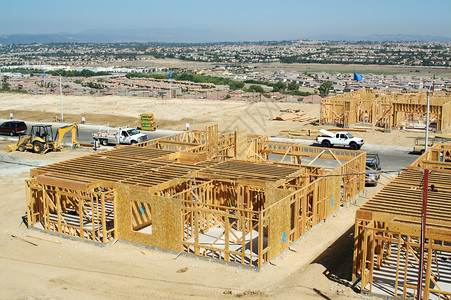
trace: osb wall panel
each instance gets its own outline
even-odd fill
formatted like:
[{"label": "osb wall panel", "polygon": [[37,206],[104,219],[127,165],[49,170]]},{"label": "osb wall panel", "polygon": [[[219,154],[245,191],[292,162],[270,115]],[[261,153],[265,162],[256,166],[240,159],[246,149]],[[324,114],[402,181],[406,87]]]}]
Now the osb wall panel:
[{"label": "osb wall panel", "polygon": [[247,130],[245,129],[239,128],[236,132],[236,139],[235,143],[236,151],[236,159],[241,160],[247,160],[248,154],[248,152]]},{"label": "osb wall panel", "polygon": [[277,190],[276,183],[272,182],[266,182],[265,193],[265,197],[264,208],[266,208],[270,206],[281,199],[282,198],[277,198],[276,192]]},{"label": "osb wall panel", "polygon": [[337,169],[328,173],[328,177],[325,177],[326,184],[325,193],[325,219],[332,214],[337,211],[340,206],[341,196],[340,190],[341,180],[340,171],[341,170]]},{"label": "osb wall panel", "polygon": [[[121,239],[137,243],[149,245],[170,250],[181,251],[181,234],[182,230],[181,209],[181,204],[179,200],[170,198],[166,198],[154,195],[149,192],[135,189],[131,186],[122,184],[116,184],[116,217],[117,237]],[[151,209],[152,229],[152,234],[143,233],[132,230],[132,201],[137,201],[150,204]]]},{"label": "osb wall panel", "polygon": [[289,238],[291,221],[290,214],[290,198],[286,198],[286,199],[277,203],[270,208],[270,214],[269,231],[268,242],[269,248],[268,259],[269,261],[273,259],[283,251],[289,247]]},{"label": "osb wall panel", "polygon": [[279,188],[275,190],[275,193],[276,201],[278,201],[287,197],[292,194],[293,194],[293,190],[290,190],[280,189]]},{"label": "osb wall panel", "polygon": [[442,115],[441,126],[440,125],[441,130],[443,130],[447,127],[451,125],[451,101],[443,105],[442,111]]}]

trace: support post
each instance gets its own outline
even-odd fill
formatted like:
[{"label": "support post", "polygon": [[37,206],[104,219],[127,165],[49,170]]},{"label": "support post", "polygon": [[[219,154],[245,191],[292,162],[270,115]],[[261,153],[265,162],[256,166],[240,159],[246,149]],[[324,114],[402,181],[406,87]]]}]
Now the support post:
[{"label": "support post", "polygon": [[425,234],[427,206],[428,188],[428,184],[429,170],[424,168],[423,189],[423,201],[422,205],[421,224],[420,248],[419,267],[417,287],[417,295],[416,299],[419,300],[423,298],[421,296],[422,292],[423,271],[424,267],[424,252]]}]

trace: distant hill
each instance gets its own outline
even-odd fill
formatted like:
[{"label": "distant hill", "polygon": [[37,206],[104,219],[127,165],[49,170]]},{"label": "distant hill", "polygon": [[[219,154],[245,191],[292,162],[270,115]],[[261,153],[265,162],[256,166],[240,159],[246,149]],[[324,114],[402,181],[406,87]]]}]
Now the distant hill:
[{"label": "distant hill", "polygon": [[399,41],[406,42],[410,41],[429,42],[451,42],[451,37],[435,36],[414,35],[398,34],[375,34],[373,35],[358,36],[344,35],[324,35],[312,36],[311,39],[318,40],[341,41],[372,41],[376,42],[393,41]]},{"label": "distant hill", "polygon": [[17,44],[40,43],[50,43],[81,42],[100,43],[133,42],[150,42],[173,43],[195,43],[212,42],[231,41],[234,37],[206,29],[172,28],[167,29],[153,28],[148,29],[126,30],[107,30],[99,29],[89,30],[77,33],[64,33],[42,34],[26,34],[0,35],[0,44]]},{"label": "distant hill", "polygon": [[80,42],[80,40],[75,39],[68,34],[61,33],[59,34],[24,34],[4,35],[0,35],[0,44],[20,44],[41,43],[55,43],[76,42]]},{"label": "distant hill", "polygon": [[[227,42],[254,41],[247,39],[244,32],[241,36],[217,32],[207,29],[175,28],[148,28],[146,29],[114,30],[97,29],[74,33],[26,34],[0,35],[0,44],[18,44],[41,43],[60,43],[87,42],[94,43],[137,42],[185,43]],[[364,36],[336,35],[331,34],[329,35],[319,35],[307,37],[313,40],[348,41],[411,41],[434,42],[451,42],[451,38],[439,36],[407,35],[398,34],[388,35],[368,35]],[[293,39],[305,39],[306,37],[298,37]]]}]

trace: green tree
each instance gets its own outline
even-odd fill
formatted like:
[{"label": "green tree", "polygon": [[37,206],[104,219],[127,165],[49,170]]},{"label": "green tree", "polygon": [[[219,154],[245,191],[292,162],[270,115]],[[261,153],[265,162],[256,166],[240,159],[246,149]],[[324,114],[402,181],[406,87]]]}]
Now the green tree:
[{"label": "green tree", "polygon": [[10,84],[6,81],[10,78],[8,76],[4,76],[2,79],[1,90],[6,91],[10,90]]},{"label": "green tree", "polygon": [[282,91],[286,89],[286,84],[280,81],[276,83],[273,87],[273,92],[278,92]]},{"label": "green tree", "polygon": [[230,88],[232,90],[242,89],[244,86],[244,82],[235,81],[232,81],[228,84]]},{"label": "green tree", "polygon": [[332,87],[332,82],[328,82],[327,80],[327,82],[323,82],[319,88],[319,92],[321,97],[324,97],[328,95],[331,87]]},{"label": "green tree", "polygon": [[261,86],[257,85],[252,85],[248,88],[248,92],[251,92],[264,93],[264,89]]},{"label": "green tree", "polygon": [[291,81],[288,85],[287,87],[289,89],[287,90],[294,91],[299,89],[299,85],[294,81]]}]

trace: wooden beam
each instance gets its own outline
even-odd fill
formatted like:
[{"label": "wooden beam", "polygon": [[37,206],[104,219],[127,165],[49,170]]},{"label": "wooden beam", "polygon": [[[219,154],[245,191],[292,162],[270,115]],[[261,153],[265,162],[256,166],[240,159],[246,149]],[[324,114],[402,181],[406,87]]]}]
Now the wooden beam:
[{"label": "wooden beam", "polygon": [[320,152],[308,165],[309,166],[314,162],[323,154],[325,154],[323,153],[327,150],[324,150]]}]

